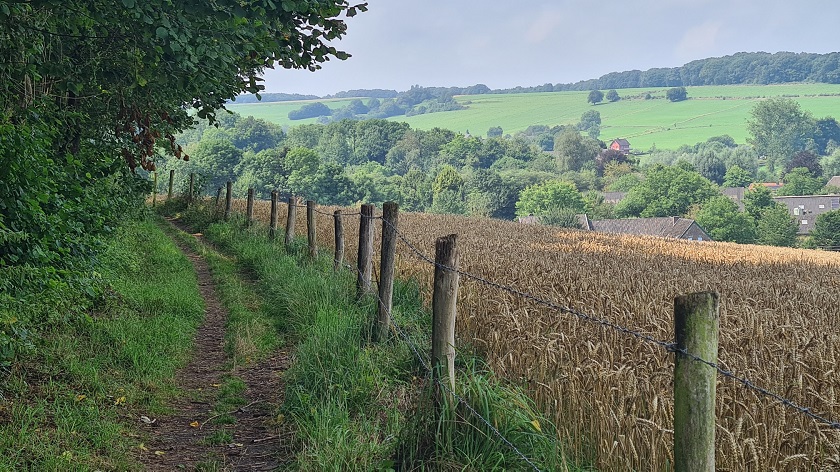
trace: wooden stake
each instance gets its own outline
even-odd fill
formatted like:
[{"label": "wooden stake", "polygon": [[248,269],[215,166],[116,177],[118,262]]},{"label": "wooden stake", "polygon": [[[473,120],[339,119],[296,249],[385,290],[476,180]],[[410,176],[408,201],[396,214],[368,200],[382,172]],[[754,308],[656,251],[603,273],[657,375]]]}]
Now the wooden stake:
[{"label": "wooden stake", "polygon": [[292,196],[288,198],[288,206],[286,227],[285,238],[285,245],[287,248],[291,247],[294,239],[295,233],[296,203],[295,197]]},{"label": "wooden stake", "polygon": [[158,176],[157,171],[154,171],[153,174],[153,207],[156,207],[157,194],[158,180]]},{"label": "wooden stake", "polygon": [[225,208],[224,215],[224,220],[229,221],[231,215],[232,207],[232,181],[227,181],[226,186]]},{"label": "wooden stake", "polygon": [[278,193],[276,190],[271,192],[271,207],[270,214],[269,237],[272,241],[276,238],[276,234],[278,219]]},{"label": "wooden stake", "polygon": [[374,213],[374,205],[370,204],[363,204],[361,208],[359,238],[357,265],[358,272],[357,279],[357,297],[360,298],[371,292],[372,260],[374,233],[373,217]]},{"label": "wooden stake", "polygon": [[[454,365],[455,355],[454,342],[459,276],[457,272],[459,265],[459,255],[457,249],[457,235],[452,234],[437,239],[436,244],[434,283],[432,302],[433,319],[432,330],[432,355],[431,359],[433,379],[447,384],[452,393],[455,388]],[[436,381],[436,403],[439,416],[444,408],[444,402],[450,412],[453,405],[453,397],[445,392]],[[443,269],[441,265],[451,269]]]},{"label": "wooden stake", "polygon": [[194,173],[190,173],[189,178],[189,182],[188,191],[187,202],[189,206],[193,203],[194,185],[195,175]]},{"label": "wooden stake", "polygon": [[246,214],[246,224],[245,222],[246,227],[252,226],[253,222],[254,200],[254,188],[249,188],[247,193]]},{"label": "wooden stake", "polygon": [[343,224],[341,210],[335,210],[334,213],[335,241],[334,266],[334,271],[338,271],[340,269],[343,262],[344,254],[344,245]]},{"label": "wooden stake", "polygon": [[377,318],[373,333],[373,342],[381,342],[387,339],[391,321],[390,313],[392,308],[392,302],[394,275],[395,254],[396,250],[398,215],[399,207],[397,203],[387,201],[383,206],[383,216],[379,288],[379,297],[380,301]]},{"label": "wooden stake", "polygon": [[318,253],[317,247],[316,232],[315,207],[315,202],[311,200],[306,200],[307,220],[307,231],[309,254],[310,260],[316,260]]},{"label": "wooden stake", "polygon": [[674,383],[674,471],[711,472],[715,470],[715,404],[717,371],[710,366],[697,361],[678,351],[683,351],[713,363],[717,363],[719,320],[719,294],[710,292],[676,296],[674,304],[676,349]]}]

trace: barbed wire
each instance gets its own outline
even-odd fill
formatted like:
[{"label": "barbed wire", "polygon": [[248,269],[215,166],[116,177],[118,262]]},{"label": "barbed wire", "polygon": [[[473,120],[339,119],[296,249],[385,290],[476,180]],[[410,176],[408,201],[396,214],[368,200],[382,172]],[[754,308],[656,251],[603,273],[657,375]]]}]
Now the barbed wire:
[{"label": "barbed wire", "polygon": [[717,363],[706,360],[688,352],[684,349],[678,349],[676,343],[659,340],[653,337],[609,321],[538,297],[509,286],[488,280],[485,278],[438,263],[427,256],[414,245],[395,227],[386,220],[382,220],[392,228],[399,238],[421,259],[441,269],[453,272],[481,283],[510,293],[563,313],[573,315],[585,321],[601,325],[663,348],[670,352],[678,352],[697,362],[701,363],[713,368],[721,375],[739,383],[748,389],[761,395],[774,399],[786,407],[806,415],[816,421],[824,424],[833,429],[840,430],[840,423],[834,421],[812,412],[810,408],[801,406],[795,402],[769,390],[755,384],[749,380],[723,368]]},{"label": "barbed wire", "polygon": [[[424,357],[420,354],[420,350],[407,334],[393,319],[392,310],[388,309],[382,299],[376,291],[371,290],[370,293],[374,295],[380,305],[384,308],[390,319],[390,325],[398,335],[408,346],[420,363],[426,372],[438,386],[440,386],[455,398],[459,403],[464,405],[469,411],[479,419],[504,443],[537,472],[542,472],[533,462],[484,417],[470,405],[468,401],[451,390],[448,385],[432,374],[431,362],[427,363]],[[362,276],[362,272],[348,264],[343,265]]]}]

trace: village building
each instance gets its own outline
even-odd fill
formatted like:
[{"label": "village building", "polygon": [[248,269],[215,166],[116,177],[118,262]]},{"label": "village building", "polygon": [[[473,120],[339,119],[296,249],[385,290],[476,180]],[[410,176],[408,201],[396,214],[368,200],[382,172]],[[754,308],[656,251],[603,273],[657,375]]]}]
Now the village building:
[{"label": "village building", "polygon": [[773,197],[775,201],[781,203],[786,206],[799,225],[797,234],[802,235],[809,234],[813,229],[816,218],[821,214],[834,210],[840,209],[840,196],[836,195],[810,195],[808,196],[781,196]]},{"label": "village building", "polygon": [[612,141],[609,148],[620,152],[627,155],[630,151],[630,145],[629,141],[623,138],[619,138]]},{"label": "village building", "polygon": [[585,215],[580,215],[579,219],[584,230],[618,234],[644,235],[678,239],[701,241],[712,241],[711,237],[694,220],[680,217],[665,217],[595,220],[591,220]]},{"label": "village building", "polygon": [[746,188],[744,187],[722,187],[721,191],[723,195],[728,197],[735,203],[737,204],[740,211],[744,211],[744,199]]}]

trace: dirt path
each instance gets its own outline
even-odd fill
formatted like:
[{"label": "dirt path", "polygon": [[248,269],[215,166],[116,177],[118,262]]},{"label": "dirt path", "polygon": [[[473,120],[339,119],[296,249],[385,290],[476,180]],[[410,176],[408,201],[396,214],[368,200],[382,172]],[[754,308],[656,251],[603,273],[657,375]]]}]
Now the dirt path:
[{"label": "dirt path", "polygon": [[[283,401],[284,386],[280,377],[290,363],[288,350],[282,349],[262,361],[230,370],[227,356],[224,350],[224,334],[228,312],[217,296],[209,267],[205,260],[188,247],[177,244],[191,261],[195,269],[201,294],[205,301],[205,320],[196,333],[192,359],[176,375],[176,384],[182,392],[171,406],[173,414],[152,419],[151,425],[141,420],[142,430],[148,438],[141,451],[140,461],[150,471],[196,470],[259,471],[281,470],[295,457],[291,448],[292,433],[277,420],[278,407]],[[244,381],[246,388],[240,395],[245,401],[245,405],[227,413],[236,421],[219,424],[219,414],[213,411],[225,374],[235,375]],[[176,221],[171,222],[181,230],[188,230]]]}]

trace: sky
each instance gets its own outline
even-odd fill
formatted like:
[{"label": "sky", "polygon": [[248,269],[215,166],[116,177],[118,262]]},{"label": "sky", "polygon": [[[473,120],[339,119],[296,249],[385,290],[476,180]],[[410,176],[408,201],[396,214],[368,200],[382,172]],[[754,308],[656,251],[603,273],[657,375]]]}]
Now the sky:
[{"label": "sky", "polygon": [[407,90],[413,85],[451,87],[483,83],[492,89],[574,82],[618,71],[680,66],[692,60],[722,56],[744,51],[825,53],[840,50],[837,22],[840,17],[840,0],[521,0],[500,2],[488,0],[369,0],[369,10],[347,20],[347,34],[334,46],[353,55],[345,61],[333,59],[316,72],[279,69],[265,72],[265,91],[325,95],[355,88]]}]

